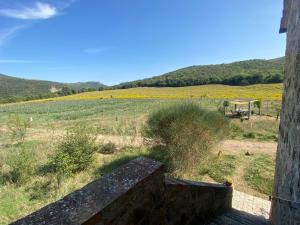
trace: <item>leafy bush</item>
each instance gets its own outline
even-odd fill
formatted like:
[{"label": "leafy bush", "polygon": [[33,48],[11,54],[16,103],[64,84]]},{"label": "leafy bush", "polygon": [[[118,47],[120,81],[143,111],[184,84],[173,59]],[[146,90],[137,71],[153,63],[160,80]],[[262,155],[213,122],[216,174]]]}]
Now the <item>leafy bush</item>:
[{"label": "leafy bush", "polygon": [[105,144],[100,147],[99,152],[99,153],[104,154],[114,154],[112,153],[116,152],[117,148],[115,144],[111,142],[109,142]]},{"label": "leafy bush", "polygon": [[8,165],[10,169],[8,173],[5,175],[5,180],[18,184],[18,185],[24,183],[29,179],[33,172],[35,161],[35,159],[33,151],[23,148],[18,148],[11,152],[8,156],[6,160],[6,164]]},{"label": "leafy bush", "polygon": [[61,137],[57,144],[56,149],[56,153],[52,156],[51,163],[53,165],[54,171],[58,173],[59,176],[68,176],[74,173],[79,172],[87,168],[94,159],[94,156],[97,149],[95,144],[96,136],[87,129],[89,128],[82,126],[76,126],[76,127],[69,129],[65,135]]},{"label": "leafy bush", "polygon": [[10,116],[9,120],[7,125],[10,131],[11,135],[11,140],[16,141],[18,142],[16,143],[20,143],[24,142],[26,136],[27,130],[27,129],[29,126],[30,125],[28,121],[17,114],[15,114]]},{"label": "leafy bush", "polygon": [[158,111],[150,116],[147,122],[147,126],[145,130],[145,136],[153,141],[155,145],[163,147],[167,155],[170,170],[177,170],[183,172],[195,168],[199,162],[209,155],[209,153],[213,146],[226,136],[229,131],[229,124],[227,119],[220,113],[216,111],[210,111],[202,109],[198,105],[191,103],[185,103],[183,104],[177,105],[165,108]]}]

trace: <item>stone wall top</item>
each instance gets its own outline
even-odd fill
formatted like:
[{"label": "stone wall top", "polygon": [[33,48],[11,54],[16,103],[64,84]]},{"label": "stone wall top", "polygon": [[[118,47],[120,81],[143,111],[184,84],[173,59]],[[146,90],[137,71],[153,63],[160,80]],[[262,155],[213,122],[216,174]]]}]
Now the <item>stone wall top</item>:
[{"label": "stone wall top", "polygon": [[68,225],[77,225],[82,224],[87,221],[106,207],[136,186],[136,185],[144,182],[156,172],[164,173],[164,167],[161,163],[145,158],[141,157],[131,161],[125,165],[116,169],[112,172],[76,191],[72,193],[60,200],[45,207],[22,219],[11,224],[14,225],[20,225],[37,224],[41,225],[45,224],[50,225],[57,225],[61,224]]}]

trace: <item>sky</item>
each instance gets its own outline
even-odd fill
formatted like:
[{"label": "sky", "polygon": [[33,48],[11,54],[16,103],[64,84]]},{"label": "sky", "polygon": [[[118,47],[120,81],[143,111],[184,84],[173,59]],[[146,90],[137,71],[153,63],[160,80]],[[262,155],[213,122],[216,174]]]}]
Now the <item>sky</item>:
[{"label": "sky", "polygon": [[269,59],[283,56],[285,51],[285,42],[286,36],[278,33],[283,6],[283,0],[253,0],[249,1],[231,0],[80,0],[0,0],[0,73],[25,78],[66,82],[89,81],[98,81],[108,85],[159,75],[177,69],[188,66],[225,63],[250,59]]}]

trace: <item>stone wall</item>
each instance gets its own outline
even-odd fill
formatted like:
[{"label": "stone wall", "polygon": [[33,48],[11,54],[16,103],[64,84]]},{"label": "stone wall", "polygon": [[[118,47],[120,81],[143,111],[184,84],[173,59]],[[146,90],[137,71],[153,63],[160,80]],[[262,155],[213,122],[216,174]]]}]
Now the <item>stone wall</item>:
[{"label": "stone wall", "polygon": [[198,183],[187,181],[183,181],[172,179],[165,179],[164,175],[165,169],[161,163],[145,158],[137,158],[98,180],[91,183],[79,190],[74,192],[62,199],[45,207],[38,211],[11,224],[14,225],[39,225],[43,224],[52,225],[82,225],[148,225],[174,225],[197,224],[214,215],[231,208],[232,192],[232,188],[219,184],[214,184]]},{"label": "stone wall", "polygon": [[281,116],[279,137],[276,164],[275,180],[272,199],[272,203],[270,219],[274,225],[300,225],[300,0],[286,0],[284,12],[283,19],[285,21],[287,28],[287,42],[284,87],[284,91]]},{"label": "stone wall", "polygon": [[213,184],[198,182],[186,181],[169,178],[166,178],[166,192],[165,200],[166,218],[170,218],[168,222],[169,225],[195,224],[199,224],[199,221],[204,221],[208,218],[212,217],[217,214],[231,208],[232,198],[232,187],[227,187],[221,184]]}]

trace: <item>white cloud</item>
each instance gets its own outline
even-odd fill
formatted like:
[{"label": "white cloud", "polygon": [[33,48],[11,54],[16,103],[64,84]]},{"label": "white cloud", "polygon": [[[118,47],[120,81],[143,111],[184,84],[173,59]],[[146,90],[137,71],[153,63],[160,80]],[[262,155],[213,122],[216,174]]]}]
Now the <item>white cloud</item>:
[{"label": "white cloud", "polygon": [[100,54],[108,50],[108,48],[103,47],[101,48],[88,48],[84,50],[84,53],[89,54]]},{"label": "white cloud", "polygon": [[19,26],[14,26],[8,29],[2,30],[0,30],[0,47],[4,45],[6,42],[15,37],[16,33],[21,30],[25,28],[26,27],[21,25]]},{"label": "white cloud", "polygon": [[11,59],[0,59],[0,64],[30,64],[39,63],[43,63],[42,61],[28,60]]},{"label": "white cloud", "polygon": [[52,6],[47,3],[37,2],[31,7],[25,7],[17,9],[8,8],[6,9],[0,9],[0,15],[12,18],[27,20],[47,19],[52,17],[58,14],[58,11],[56,7]]}]

